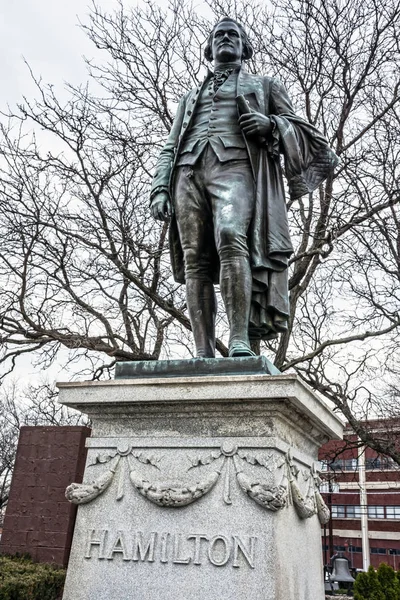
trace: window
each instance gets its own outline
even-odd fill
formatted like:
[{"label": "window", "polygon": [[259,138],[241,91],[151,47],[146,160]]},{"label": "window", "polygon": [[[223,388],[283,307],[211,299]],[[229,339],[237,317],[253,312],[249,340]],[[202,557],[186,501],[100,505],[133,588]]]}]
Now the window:
[{"label": "window", "polygon": [[[358,468],[358,458],[344,459],[340,459],[338,458],[330,462],[326,460],[321,461],[321,470],[324,471],[330,470],[337,471],[356,471]],[[365,470],[379,470],[398,469],[399,465],[390,458],[382,456],[365,458]]]},{"label": "window", "polygon": [[338,460],[335,461],[330,463],[329,464],[329,469],[335,471],[341,471],[342,469],[342,461]]},{"label": "window", "polygon": [[336,493],[340,491],[340,487],[338,483],[334,481],[323,481],[320,486],[319,491],[322,493]]},{"label": "window", "polygon": [[352,505],[332,505],[331,510],[332,518],[337,518],[360,519],[362,515],[367,511],[368,517],[370,519],[396,519],[400,520],[400,506],[390,506],[368,505],[368,507],[357,505]]},{"label": "window", "polygon": [[373,554],[386,555],[387,551],[387,549],[385,548],[371,548],[370,550],[371,554]]},{"label": "window", "polygon": [[400,555],[400,549],[390,549],[389,548],[388,553],[391,555]]},{"label": "window", "polygon": [[346,547],[345,546],[335,545],[334,546],[334,550],[340,552],[344,552],[346,551]]},{"label": "window", "polygon": [[329,468],[330,470],[339,471],[353,471],[357,470],[358,466],[358,462],[356,458],[352,458],[354,459],[338,459],[329,463]]},{"label": "window", "polygon": [[346,506],[346,514],[347,518],[360,518],[361,516],[361,507],[358,505],[350,505]]},{"label": "window", "polygon": [[348,518],[359,519],[361,516],[361,507],[358,505],[333,505],[331,509],[332,511],[332,518]]},{"label": "window", "polygon": [[400,506],[386,506],[386,517],[389,519],[400,519]]},{"label": "window", "polygon": [[381,457],[370,458],[366,458],[365,465],[367,470],[374,470],[381,469],[379,470],[395,469],[399,466],[390,458],[381,456]]},{"label": "window", "polygon": [[357,459],[354,458],[354,459],[345,460],[344,463],[344,470],[348,471],[352,471],[357,470],[358,466],[358,462]]},{"label": "window", "polygon": [[360,546],[354,546],[350,545],[349,548],[349,552],[354,553],[362,553],[362,547]]},{"label": "window", "polygon": [[382,519],[385,517],[385,513],[384,506],[368,506],[368,517],[371,519]]},{"label": "window", "polygon": [[343,505],[333,505],[331,508],[332,514],[332,518],[344,518],[345,516],[345,506]]}]

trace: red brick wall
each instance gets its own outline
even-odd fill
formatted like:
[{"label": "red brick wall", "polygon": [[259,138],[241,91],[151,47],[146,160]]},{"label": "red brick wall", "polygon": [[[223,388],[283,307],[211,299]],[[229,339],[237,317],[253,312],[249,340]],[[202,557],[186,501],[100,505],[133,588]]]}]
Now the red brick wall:
[{"label": "red brick wall", "polygon": [[[388,563],[396,569],[400,569],[400,519],[378,519],[368,518],[370,554],[370,562],[375,568],[382,562]],[[329,546],[329,523],[323,531],[322,541],[323,547],[328,546],[327,557],[339,546],[347,548],[345,556],[350,559],[354,568],[362,568],[361,537],[361,519],[346,519],[333,518],[330,525],[335,534],[332,539],[333,551]],[[366,476],[369,505],[386,506],[400,506],[400,488],[388,489],[387,481],[400,482],[400,470],[391,465],[385,467],[369,470],[367,465]],[[333,505],[360,505],[359,489],[354,490],[354,483],[358,483],[359,477],[358,470],[350,471],[340,470],[340,464],[335,472],[329,471],[323,473],[323,478],[331,478],[340,484],[340,493],[322,494],[326,502],[330,497]],[[352,459],[356,459],[358,452],[356,448],[348,445],[346,441],[330,441],[321,448],[319,456],[320,460],[334,461]],[[381,421],[382,435],[393,435],[389,425],[397,425],[399,421]],[[365,458],[374,458],[378,456],[374,450],[366,447]],[[355,440],[355,436],[345,432],[345,439],[351,442]],[[349,537],[349,532],[353,533],[354,537]],[[394,434],[400,439],[398,431]],[[373,487],[367,484],[378,484]],[[378,548],[383,553],[377,553]],[[352,552],[348,551],[352,546]]]},{"label": "red brick wall", "polygon": [[68,502],[65,497],[65,489],[69,483],[82,481],[86,456],[85,440],[90,434],[90,429],[83,427],[22,427],[20,434],[15,465],[0,545],[0,553],[29,553],[37,562],[49,562],[67,566],[76,514],[76,507]]}]

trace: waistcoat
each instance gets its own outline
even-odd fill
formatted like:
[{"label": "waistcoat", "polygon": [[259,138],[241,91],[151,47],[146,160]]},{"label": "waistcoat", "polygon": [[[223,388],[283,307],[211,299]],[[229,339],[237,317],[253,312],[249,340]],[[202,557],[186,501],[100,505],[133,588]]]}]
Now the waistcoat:
[{"label": "waistcoat", "polygon": [[213,89],[213,78],[204,87],[197,104],[190,129],[186,133],[176,165],[194,165],[207,145],[210,144],[216,155],[221,162],[238,159],[244,159],[248,158],[246,146],[238,121],[238,112],[236,100],[237,79],[238,72],[231,74],[221,87],[215,93]]}]

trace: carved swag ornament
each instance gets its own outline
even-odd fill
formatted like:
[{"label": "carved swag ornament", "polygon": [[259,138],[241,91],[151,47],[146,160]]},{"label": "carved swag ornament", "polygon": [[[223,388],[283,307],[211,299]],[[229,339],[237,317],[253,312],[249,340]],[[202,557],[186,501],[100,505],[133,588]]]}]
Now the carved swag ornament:
[{"label": "carved swag ornament", "polygon": [[[330,513],[319,491],[321,480],[315,468],[301,470],[294,464],[290,451],[277,460],[272,454],[256,453],[247,449],[240,449],[236,446],[225,442],[221,447],[207,455],[189,459],[190,464],[186,472],[199,469],[207,465],[212,465],[213,469],[195,482],[185,483],[183,476],[179,481],[169,480],[163,477],[160,465],[162,457],[139,450],[127,445],[102,453],[98,453],[89,467],[104,463],[109,467],[96,479],[89,483],[78,484],[73,482],[66,490],[66,499],[75,504],[86,504],[98,497],[109,487],[116,475],[118,479],[116,500],[120,501],[124,497],[127,469],[129,473],[129,480],[135,489],[148,500],[159,506],[177,508],[189,505],[208,493],[222,476],[224,477],[223,500],[227,505],[232,504],[231,495],[232,471],[240,488],[250,498],[265,509],[276,512],[287,506],[293,505],[300,519],[307,519],[317,514],[322,525],[328,521]],[[246,465],[260,466],[260,473],[280,473],[280,480],[277,485],[255,477],[253,473],[246,473]],[[151,478],[140,473],[140,464],[153,466],[155,476]],[[305,494],[301,491],[305,487]]]}]

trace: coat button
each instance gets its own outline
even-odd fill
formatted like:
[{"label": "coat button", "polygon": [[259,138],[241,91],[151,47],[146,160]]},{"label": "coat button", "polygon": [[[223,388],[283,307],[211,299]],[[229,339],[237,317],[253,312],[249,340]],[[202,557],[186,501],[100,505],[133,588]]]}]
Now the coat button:
[{"label": "coat button", "polygon": [[190,111],[189,109],[187,112],[187,116],[188,114],[190,116],[192,113],[191,109]]},{"label": "coat button", "polygon": [[186,122],[184,122],[183,125],[183,127],[187,127],[188,123]]}]

